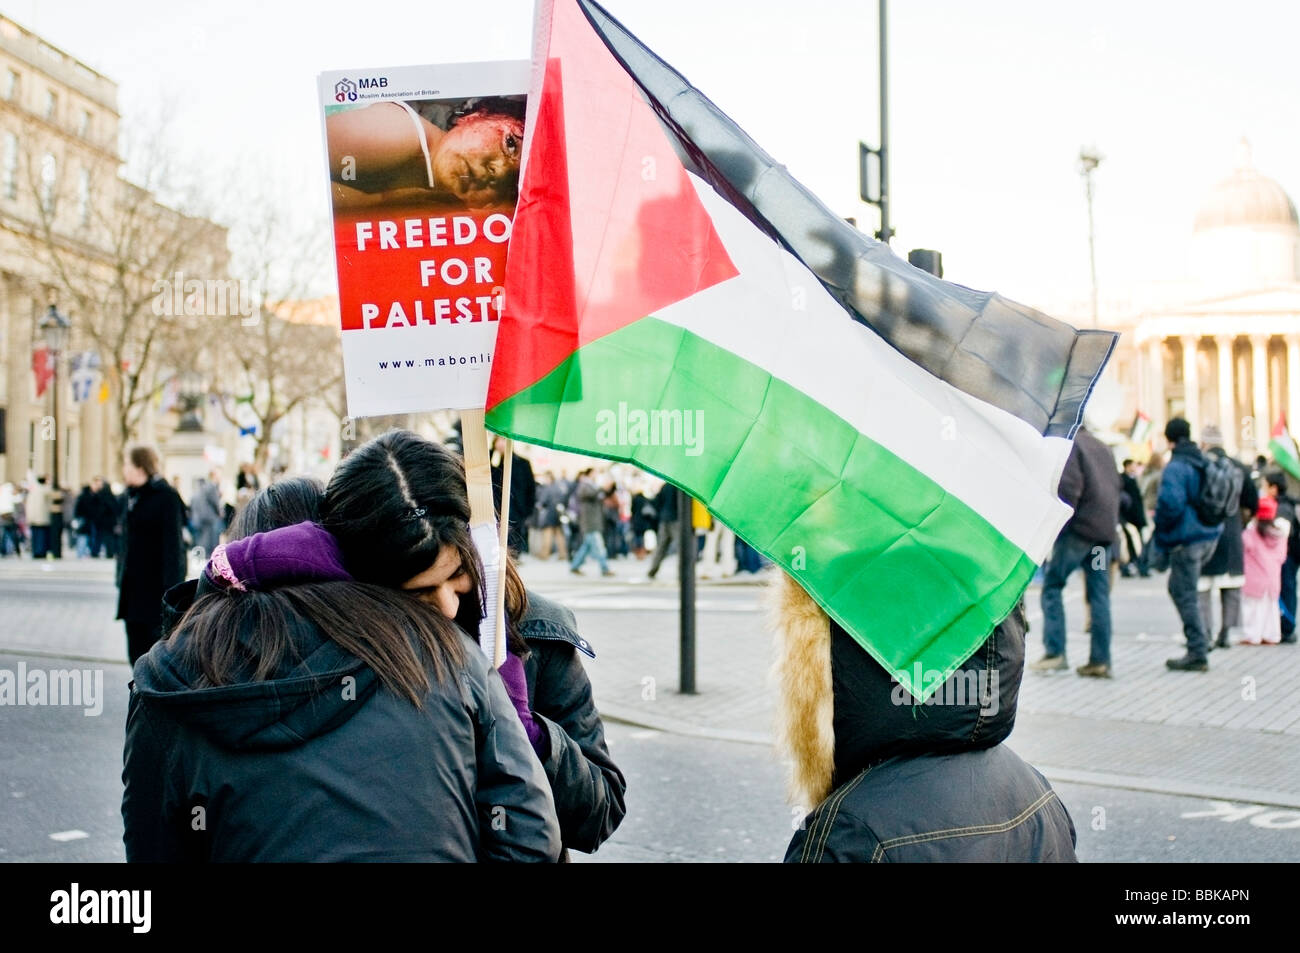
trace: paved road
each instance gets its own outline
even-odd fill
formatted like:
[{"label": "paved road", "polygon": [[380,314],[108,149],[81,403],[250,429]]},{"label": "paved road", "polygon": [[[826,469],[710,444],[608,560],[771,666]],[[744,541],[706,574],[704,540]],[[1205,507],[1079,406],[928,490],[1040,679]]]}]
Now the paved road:
[{"label": "paved road", "polygon": [[[779,862],[799,816],[783,803],[783,770],[768,748],[752,744],[692,738],[621,724],[607,726],[613,754],[629,779],[628,816],[614,838],[595,855],[574,855],[575,862]],[[78,707],[7,709],[0,741],[0,775],[5,803],[0,813],[0,861],[121,862],[120,774],[122,731],[125,709],[124,666],[102,666],[106,693],[103,714],[87,717]],[[1300,812],[1060,782],[1055,786],[1076,822],[1081,860],[1115,862],[1285,861],[1300,858]],[[15,670],[18,665],[56,667],[53,659],[0,655],[0,668]]]}]

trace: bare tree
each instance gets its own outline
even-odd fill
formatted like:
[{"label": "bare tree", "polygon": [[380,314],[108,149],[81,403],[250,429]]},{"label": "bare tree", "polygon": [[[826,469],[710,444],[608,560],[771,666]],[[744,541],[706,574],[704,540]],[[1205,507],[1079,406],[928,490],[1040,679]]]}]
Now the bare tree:
[{"label": "bare tree", "polygon": [[[253,317],[227,322],[224,333],[213,344],[208,363],[217,370],[210,385],[227,420],[238,427],[255,426],[255,461],[260,469],[266,466],[278,423],[302,404],[315,400],[332,409],[342,378],[340,331],[336,301],[320,295],[331,251],[326,242],[328,231],[318,223],[297,224],[277,205],[274,194],[255,197],[244,194],[241,216],[232,229],[235,252],[234,272],[259,293],[259,310]],[[266,185],[263,192],[277,191]]]},{"label": "bare tree", "polygon": [[185,284],[207,281],[225,273],[227,265],[226,230],[198,213],[187,214],[158,201],[159,190],[182,200],[188,191],[168,159],[166,130],[158,127],[137,138],[131,165],[141,173],[140,182],[127,181],[116,153],[51,133],[41,123],[29,119],[24,128],[26,159],[22,165],[30,227],[25,235],[33,258],[44,265],[50,288],[75,321],[77,333],[85,335],[99,353],[115,412],[117,446],[122,447],[134,437],[145,409],[173,369],[196,357],[196,347],[209,328],[206,317],[196,313],[192,293],[186,294]]}]

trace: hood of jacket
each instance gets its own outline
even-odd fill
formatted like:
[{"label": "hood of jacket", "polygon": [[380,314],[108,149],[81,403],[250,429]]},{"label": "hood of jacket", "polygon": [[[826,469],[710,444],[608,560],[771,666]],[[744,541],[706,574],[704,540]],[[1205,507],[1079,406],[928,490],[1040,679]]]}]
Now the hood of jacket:
[{"label": "hood of jacket", "polygon": [[[289,630],[296,650],[269,679],[253,682],[251,664],[231,684],[215,687],[207,685],[200,668],[189,659],[186,651],[194,620],[176,627],[195,599],[201,582],[193,579],[169,590],[165,597],[164,632],[171,630],[171,637],[158,642],[135,666],[133,687],[145,705],[159,709],[224,748],[232,750],[278,750],[295,747],[332,730],[352,717],[379,686],[374,670],[327,638],[312,620],[290,613]],[[232,635],[246,647],[252,646],[251,622]],[[215,591],[205,586],[212,600],[248,597],[244,594]]]},{"label": "hood of jacket", "polygon": [[778,689],[776,737],[792,767],[790,794],[793,803],[818,804],[834,789],[869,766],[891,758],[953,753],[990,747],[1004,741],[1013,728],[1025,654],[1025,619],[1019,606],[997,626],[976,652],[923,704],[919,704],[788,575],[779,574],[769,600],[769,614],[776,641],[774,673]]}]

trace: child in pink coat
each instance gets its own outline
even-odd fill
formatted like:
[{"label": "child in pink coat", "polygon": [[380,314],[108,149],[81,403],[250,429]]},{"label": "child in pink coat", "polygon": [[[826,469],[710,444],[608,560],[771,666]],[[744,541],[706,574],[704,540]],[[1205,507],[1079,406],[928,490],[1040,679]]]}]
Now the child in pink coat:
[{"label": "child in pink coat", "polygon": [[1289,522],[1277,518],[1277,504],[1274,498],[1264,495],[1260,500],[1257,514],[1242,534],[1245,569],[1245,580],[1242,590],[1242,644],[1278,644],[1281,640],[1280,618],[1278,604],[1281,588],[1281,568],[1286,558]]}]

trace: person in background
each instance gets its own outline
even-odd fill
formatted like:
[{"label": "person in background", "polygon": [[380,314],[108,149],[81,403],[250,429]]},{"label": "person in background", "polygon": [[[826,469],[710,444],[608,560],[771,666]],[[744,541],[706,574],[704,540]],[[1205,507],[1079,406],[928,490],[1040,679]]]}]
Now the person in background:
[{"label": "person in background", "polygon": [[646,534],[651,530],[655,529],[657,518],[653,500],[645,494],[644,481],[638,481],[635,493],[631,496],[630,509],[630,527],[632,539],[632,550],[638,560],[644,559],[648,551],[646,547]]},{"label": "person in background", "polygon": [[1030,666],[1033,671],[1066,670],[1066,622],[1062,592],[1068,579],[1075,569],[1083,568],[1090,618],[1090,650],[1088,664],[1077,668],[1079,676],[1111,678],[1111,625],[1109,568],[1116,539],[1116,530],[1120,504],[1120,481],[1111,450],[1082,426],[1077,432],[1057,489],[1060,499],[1075,510],[1059,534],[1045,568],[1041,598],[1045,655]]},{"label": "person in background", "polygon": [[568,483],[561,478],[557,480],[549,471],[543,474],[543,479],[537,494],[537,523],[539,542],[539,558],[549,560],[554,553],[563,561],[568,562],[567,529],[568,518],[567,509]]},{"label": "person in background", "polygon": [[1288,493],[1288,482],[1286,474],[1280,470],[1272,470],[1265,473],[1265,494],[1276,501],[1277,515],[1289,524],[1287,555],[1280,571],[1280,620],[1281,642],[1291,644],[1296,643],[1296,618],[1297,602],[1296,593],[1297,571],[1300,566],[1300,521],[1297,517],[1296,500]]},{"label": "person in background", "polygon": [[616,480],[611,477],[604,491],[603,505],[604,535],[608,557],[612,559],[627,556],[629,551],[623,509],[623,493]]},{"label": "person in background", "polygon": [[588,555],[594,555],[600,567],[602,576],[615,576],[608,566],[604,538],[604,492],[597,485],[592,467],[579,472],[576,492],[578,507],[578,523],[582,541],[570,564],[570,572],[575,575],[582,575],[581,569]]},{"label": "person in background", "polygon": [[1148,521],[1138,480],[1139,464],[1131,458],[1124,460],[1122,465],[1120,519],[1127,545],[1129,560],[1121,569],[1124,576],[1139,575],[1144,578],[1149,576],[1146,548],[1142,540],[1142,532]]},{"label": "person in background", "polygon": [[92,555],[93,536],[95,531],[92,511],[94,498],[92,488],[88,484],[83,486],[75,501],[72,524],[76,537],[75,551],[78,558],[85,558]]},{"label": "person in background", "polygon": [[22,537],[18,521],[18,503],[17,494],[12,483],[6,482],[0,484],[0,556],[21,555]]},{"label": "person in background", "polygon": [[1257,514],[1242,535],[1245,575],[1242,593],[1242,637],[1238,643],[1247,645],[1278,644],[1283,640],[1277,603],[1281,592],[1281,568],[1287,557],[1287,545],[1291,527],[1288,521],[1277,516],[1278,506],[1276,498],[1265,496],[1259,500]]},{"label": "person in background", "polygon": [[658,520],[657,533],[657,545],[647,572],[647,579],[654,579],[663,561],[668,555],[679,535],[678,522],[678,506],[679,492],[676,486],[666,481],[662,485],[655,499],[655,508]]},{"label": "person in background", "polygon": [[50,552],[51,496],[46,477],[42,475],[29,485],[25,500],[26,515],[31,538],[32,555],[34,559],[45,559]]},{"label": "person in background", "polygon": [[221,534],[226,525],[226,516],[221,498],[220,481],[220,470],[211,470],[207,479],[201,480],[190,501],[189,515],[194,544],[202,549],[205,557],[209,556],[219,543]]},{"label": "person in background", "polygon": [[1209,648],[1227,649],[1230,644],[1230,631],[1241,626],[1241,605],[1244,570],[1242,547],[1243,518],[1248,521],[1255,513],[1259,499],[1257,487],[1251,479],[1248,468],[1225,453],[1222,434],[1218,427],[1211,425],[1202,428],[1202,446],[1208,458],[1226,459],[1241,472],[1241,487],[1237,506],[1232,509],[1222,523],[1222,530],[1213,553],[1202,569],[1198,587],[1198,601],[1207,639],[1216,631],[1213,625],[1213,594],[1218,589],[1221,607],[1217,637]]},{"label": "person in background", "polygon": [[247,489],[255,493],[262,488],[254,463],[245,462],[240,464],[236,479],[236,492]]},{"label": "person in background", "polygon": [[[512,453],[510,501],[508,511],[509,526],[508,544],[509,550],[517,555],[528,552],[527,523],[536,505],[536,483],[531,463],[518,453]],[[499,519],[502,512],[501,499],[504,475],[503,456],[508,440],[498,435],[495,439],[490,460],[495,508]]]},{"label": "person in background", "polygon": [[1170,459],[1160,483],[1154,518],[1153,543],[1167,554],[1169,573],[1168,591],[1182,622],[1187,646],[1184,657],[1166,660],[1166,665],[1170,670],[1208,672],[1209,639],[1201,615],[1198,596],[1198,582],[1202,568],[1213,553],[1223,527],[1206,525],[1200,521],[1195,505],[1200,495],[1205,469],[1205,459],[1197,445],[1190,439],[1190,426],[1186,419],[1176,416],[1166,424],[1164,434],[1171,447]]},{"label": "person in background", "polygon": [[186,553],[183,540],[184,508],[179,496],[161,475],[158,454],[152,447],[137,445],[127,450],[123,467],[127,490],[127,510],[124,523],[117,617],[126,626],[128,658],[132,665],[151,648],[161,635],[162,598],[165,592],[183,580],[186,574]]}]

